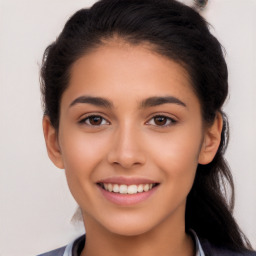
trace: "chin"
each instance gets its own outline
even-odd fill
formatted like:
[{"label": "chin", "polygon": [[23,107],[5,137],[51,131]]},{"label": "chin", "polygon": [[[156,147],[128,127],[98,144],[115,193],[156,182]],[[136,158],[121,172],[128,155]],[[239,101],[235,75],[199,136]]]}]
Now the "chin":
[{"label": "chin", "polygon": [[105,227],[108,231],[114,234],[122,236],[138,236],[148,232],[154,228],[150,225],[144,221],[134,221],[134,220],[130,222],[128,221],[123,221],[123,223],[120,223],[116,221],[113,221],[113,223],[109,222],[108,223]]},{"label": "chin", "polygon": [[121,229],[116,228],[112,230],[109,230],[114,234],[121,236],[125,236],[129,237],[138,236],[146,233],[150,230],[149,229],[143,228],[133,227],[135,228],[129,227],[124,227]]}]

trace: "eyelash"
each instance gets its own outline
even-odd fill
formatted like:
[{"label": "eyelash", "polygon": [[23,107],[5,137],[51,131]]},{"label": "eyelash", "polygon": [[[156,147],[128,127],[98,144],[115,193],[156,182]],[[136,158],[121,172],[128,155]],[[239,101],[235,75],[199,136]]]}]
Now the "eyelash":
[{"label": "eyelash", "polygon": [[[176,122],[177,124],[177,120],[174,119],[164,115],[156,115],[152,117],[146,124],[159,127],[162,128],[171,126],[175,124]],[[156,118],[160,118],[165,120],[166,122],[162,125],[153,124],[150,122],[154,121],[154,124],[156,120],[155,120]],[[167,121],[167,125],[166,123]]]},{"label": "eyelash", "polygon": [[[149,121],[146,122],[147,125],[150,125],[160,127],[168,127],[174,125],[178,121],[174,119],[164,115],[154,115],[156,116],[151,117]],[[80,124],[83,124],[94,127],[98,127],[104,125],[108,125],[111,123],[105,119],[105,118],[100,115],[90,115],[86,117],[79,121]],[[100,124],[95,124],[87,123],[87,121],[90,122],[90,119],[95,118],[96,118],[100,119]],[[156,118],[160,118],[163,120],[164,118],[165,123],[162,125],[158,125],[154,122],[156,122]],[[152,122],[153,120],[154,124],[152,124]],[[102,123],[103,122],[105,123]]]},{"label": "eyelash", "polygon": [[[94,126],[98,127],[102,125],[110,124],[110,122],[108,122],[105,118],[100,115],[90,115],[86,117],[79,121],[80,124],[84,124],[90,126]],[[86,123],[88,120],[90,123],[90,118],[91,119],[93,118],[97,118],[101,119],[101,123],[100,124],[96,124]],[[103,121],[106,123],[102,124],[102,122]]]}]

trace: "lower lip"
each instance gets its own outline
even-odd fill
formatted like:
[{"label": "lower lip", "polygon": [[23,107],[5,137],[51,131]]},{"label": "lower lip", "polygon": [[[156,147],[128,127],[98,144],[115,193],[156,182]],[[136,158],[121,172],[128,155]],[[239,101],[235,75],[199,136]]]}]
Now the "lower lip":
[{"label": "lower lip", "polygon": [[144,192],[133,194],[123,194],[112,192],[107,191],[101,187],[98,187],[105,198],[113,203],[124,206],[127,206],[137,204],[142,202],[146,200],[153,195],[156,191],[158,187],[159,186],[157,186],[146,192]]}]

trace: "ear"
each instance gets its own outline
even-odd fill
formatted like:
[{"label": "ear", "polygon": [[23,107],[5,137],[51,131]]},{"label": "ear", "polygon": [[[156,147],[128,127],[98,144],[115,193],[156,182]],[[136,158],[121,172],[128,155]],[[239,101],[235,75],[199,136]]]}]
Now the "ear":
[{"label": "ear", "polygon": [[64,167],[61,152],[58,141],[58,137],[56,129],[53,127],[48,116],[44,116],[43,121],[43,128],[44,136],[46,144],[48,155],[49,157],[56,167],[63,169]]},{"label": "ear", "polygon": [[211,126],[206,128],[203,141],[201,148],[201,150],[199,156],[198,163],[204,165],[210,163],[214,158],[216,154],[220,144],[221,140],[221,135],[223,124],[223,119],[221,113],[218,112],[212,125]]}]

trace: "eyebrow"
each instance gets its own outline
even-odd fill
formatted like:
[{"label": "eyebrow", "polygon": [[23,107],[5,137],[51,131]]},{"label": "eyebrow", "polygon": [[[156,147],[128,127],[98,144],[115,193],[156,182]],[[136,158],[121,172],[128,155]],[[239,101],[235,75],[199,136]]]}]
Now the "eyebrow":
[{"label": "eyebrow", "polygon": [[85,96],[81,96],[72,101],[69,107],[71,107],[77,104],[81,103],[86,104],[84,103],[91,104],[97,106],[108,108],[112,108],[113,106],[113,104],[108,100],[104,98],[99,97]]},{"label": "eyebrow", "polygon": [[[186,104],[177,98],[172,96],[160,97],[156,97],[158,96],[154,97],[151,97],[144,100],[140,103],[140,107],[143,108],[158,106],[164,104],[170,103],[175,104],[182,106],[187,107]],[[113,108],[113,103],[106,99],[101,97],[85,96],[81,96],[73,100],[69,106],[70,107],[71,107],[77,104],[90,104],[101,107],[109,108]]]},{"label": "eyebrow", "polygon": [[177,98],[172,96],[167,96],[165,97],[151,97],[146,99],[141,102],[141,108],[144,108],[157,106],[168,103],[176,104],[180,105],[184,107],[187,107],[186,104]]}]

